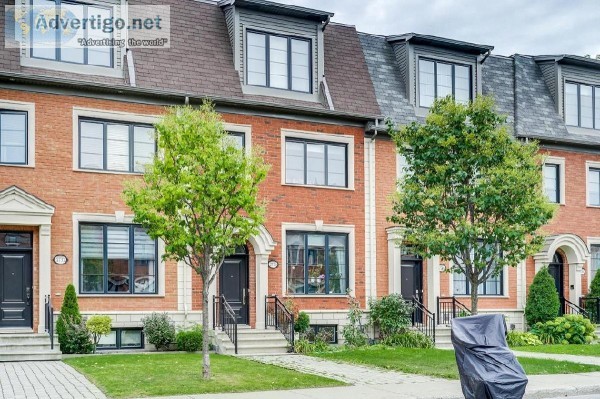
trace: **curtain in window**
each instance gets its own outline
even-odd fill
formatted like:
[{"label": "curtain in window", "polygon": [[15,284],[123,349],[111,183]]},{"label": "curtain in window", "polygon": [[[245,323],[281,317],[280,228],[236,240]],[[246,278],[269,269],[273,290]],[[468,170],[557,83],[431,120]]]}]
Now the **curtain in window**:
[{"label": "curtain in window", "polygon": [[304,235],[298,234],[288,234],[287,237],[287,292],[290,294],[301,294],[305,293],[305,268],[304,261],[305,257],[304,244]]},{"label": "curtain in window", "polygon": [[104,127],[102,123],[90,122],[80,122],[80,167],[86,169],[103,169],[104,165],[103,161],[104,157],[104,138],[103,131]]}]

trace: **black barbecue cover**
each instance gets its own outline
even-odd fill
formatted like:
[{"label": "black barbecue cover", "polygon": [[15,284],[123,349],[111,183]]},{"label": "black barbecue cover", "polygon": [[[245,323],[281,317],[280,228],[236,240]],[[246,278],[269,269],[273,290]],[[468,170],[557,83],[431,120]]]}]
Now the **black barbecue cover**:
[{"label": "black barbecue cover", "polygon": [[452,322],[451,337],[455,352],[463,393],[466,399],[523,399],[528,381],[525,372],[510,349],[508,348],[506,338],[507,329],[503,316],[498,314],[487,314],[458,318],[454,318]]}]

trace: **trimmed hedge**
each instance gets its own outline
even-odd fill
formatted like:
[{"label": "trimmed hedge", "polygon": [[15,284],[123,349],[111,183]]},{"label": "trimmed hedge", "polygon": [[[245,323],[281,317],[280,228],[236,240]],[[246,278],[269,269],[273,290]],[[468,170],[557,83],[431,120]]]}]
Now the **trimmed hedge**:
[{"label": "trimmed hedge", "polygon": [[535,276],[533,282],[529,288],[529,292],[525,309],[525,317],[528,325],[533,326],[537,323],[543,323],[555,319],[558,315],[560,304],[558,295],[554,279],[549,273],[547,267],[543,267]]}]

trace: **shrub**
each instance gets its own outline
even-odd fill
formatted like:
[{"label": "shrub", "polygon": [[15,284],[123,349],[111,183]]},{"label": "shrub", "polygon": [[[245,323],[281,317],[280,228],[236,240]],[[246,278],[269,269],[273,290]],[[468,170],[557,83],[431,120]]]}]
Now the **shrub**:
[{"label": "shrub", "polygon": [[111,332],[112,322],[111,318],[109,316],[101,315],[93,315],[88,318],[86,322],[87,329],[91,334],[93,338],[93,351],[95,354],[97,344],[103,335],[107,335]]},{"label": "shrub", "polygon": [[348,314],[348,318],[349,324],[343,327],[342,335],[345,341],[345,345],[349,347],[361,347],[367,345],[368,339],[366,334],[362,325],[362,318],[363,312],[360,308],[359,300],[349,295],[348,298],[349,309]]},{"label": "shrub", "polygon": [[310,319],[308,314],[304,312],[299,312],[297,319],[295,322],[294,327],[295,331],[299,333],[300,334],[305,334],[308,330],[310,327]]},{"label": "shrub", "polygon": [[558,315],[560,304],[558,295],[553,277],[549,273],[547,267],[544,267],[536,274],[530,287],[525,310],[525,317],[527,322],[530,327],[539,322],[543,323],[555,319]]},{"label": "shrub", "polygon": [[200,350],[202,346],[203,338],[202,330],[200,325],[199,325],[190,330],[183,330],[178,332],[176,338],[177,350],[182,351],[191,352],[195,352]]},{"label": "shrub", "polygon": [[415,331],[405,331],[405,332],[394,334],[389,336],[382,340],[381,344],[385,346],[399,347],[410,348],[434,348],[434,344],[433,340],[429,337],[419,332]]},{"label": "shrub", "polygon": [[167,350],[171,344],[175,342],[175,328],[172,321],[166,313],[152,313],[151,315],[142,319],[143,325],[143,331],[148,340],[149,343],[154,345],[158,351],[162,349]]},{"label": "shrub", "polygon": [[543,344],[541,340],[540,340],[538,336],[530,332],[510,331],[507,336],[507,342],[510,347],[527,346],[538,346]]},{"label": "shrub", "polygon": [[73,284],[69,284],[66,289],[61,308],[61,312],[57,320],[56,327],[56,332],[59,344],[64,353],[74,353],[72,352],[64,352],[63,347],[68,348],[72,346],[68,341],[67,343],[68,337],[74,336],[71,333],[67,334],[68,324],[81,324],[81,316],[78,305],[76,292]]},{"label": "shrub", "polygon": [[585,318],[581,315],[565,315],[543,323],[536,323],[530,331],[538,336],[541,341],[546,344],[588,344],[596,339],[595,331],[595,327],[590,320]]},{"label": "shrub", "polygon": [[381,339],[403,332],[411,325],[411,318],[413,311],[413,306],[402,298],[399,294],[393,294],[377,299],[371,299],[369,302],[370,311],[369,316],[369,324],[379,328],[379,334]]},{"label": "shrub", "polygon": [[[595,276],[590,285],[589,291],[587,295],[588,298],[600,298],[600,274],[598,271]],[[592,320],[597,321],[600,319],[600,315],[598,315],[598,309],[595,302],[589,302],[590,306],[586,306],[586,311]]]},{"label": "shrub", "polygon": [[314,341],[312,343],[309,337],[304,337],[300,339],[295,343],[294,350],[296,353],[307,354],[318,352],[325,352],[329,350],[329,340],[331,339],[330,334],[325,331],[321,331],[313,337]]},{"label": "shrub", "polygon": [[92,341],[92,337],[85,324],[81,320],[78,322],[74,322],[68,319],[65,324],[63,342],[60,347],[63,354],[88,354],[94,351],[94,345]]}]

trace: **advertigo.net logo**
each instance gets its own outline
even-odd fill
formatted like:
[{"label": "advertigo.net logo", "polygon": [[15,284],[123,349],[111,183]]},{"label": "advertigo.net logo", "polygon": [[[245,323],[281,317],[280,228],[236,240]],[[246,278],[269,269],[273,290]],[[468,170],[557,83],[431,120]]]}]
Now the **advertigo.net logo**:
[{"label": "advertigo.net logo", "polygon": [[139,47],[170,48],[170,6],[109,6],[90,4],[69,4],[65,3],[55,4],[47,0],[43,5],[21,6],[5,6],[5,25],[7,29],[5,42],[6,48],[20,48],[37,49],[41,52],[50,49],[79,49],[89,47],[105,48],[122,47],[134,48]]}]

